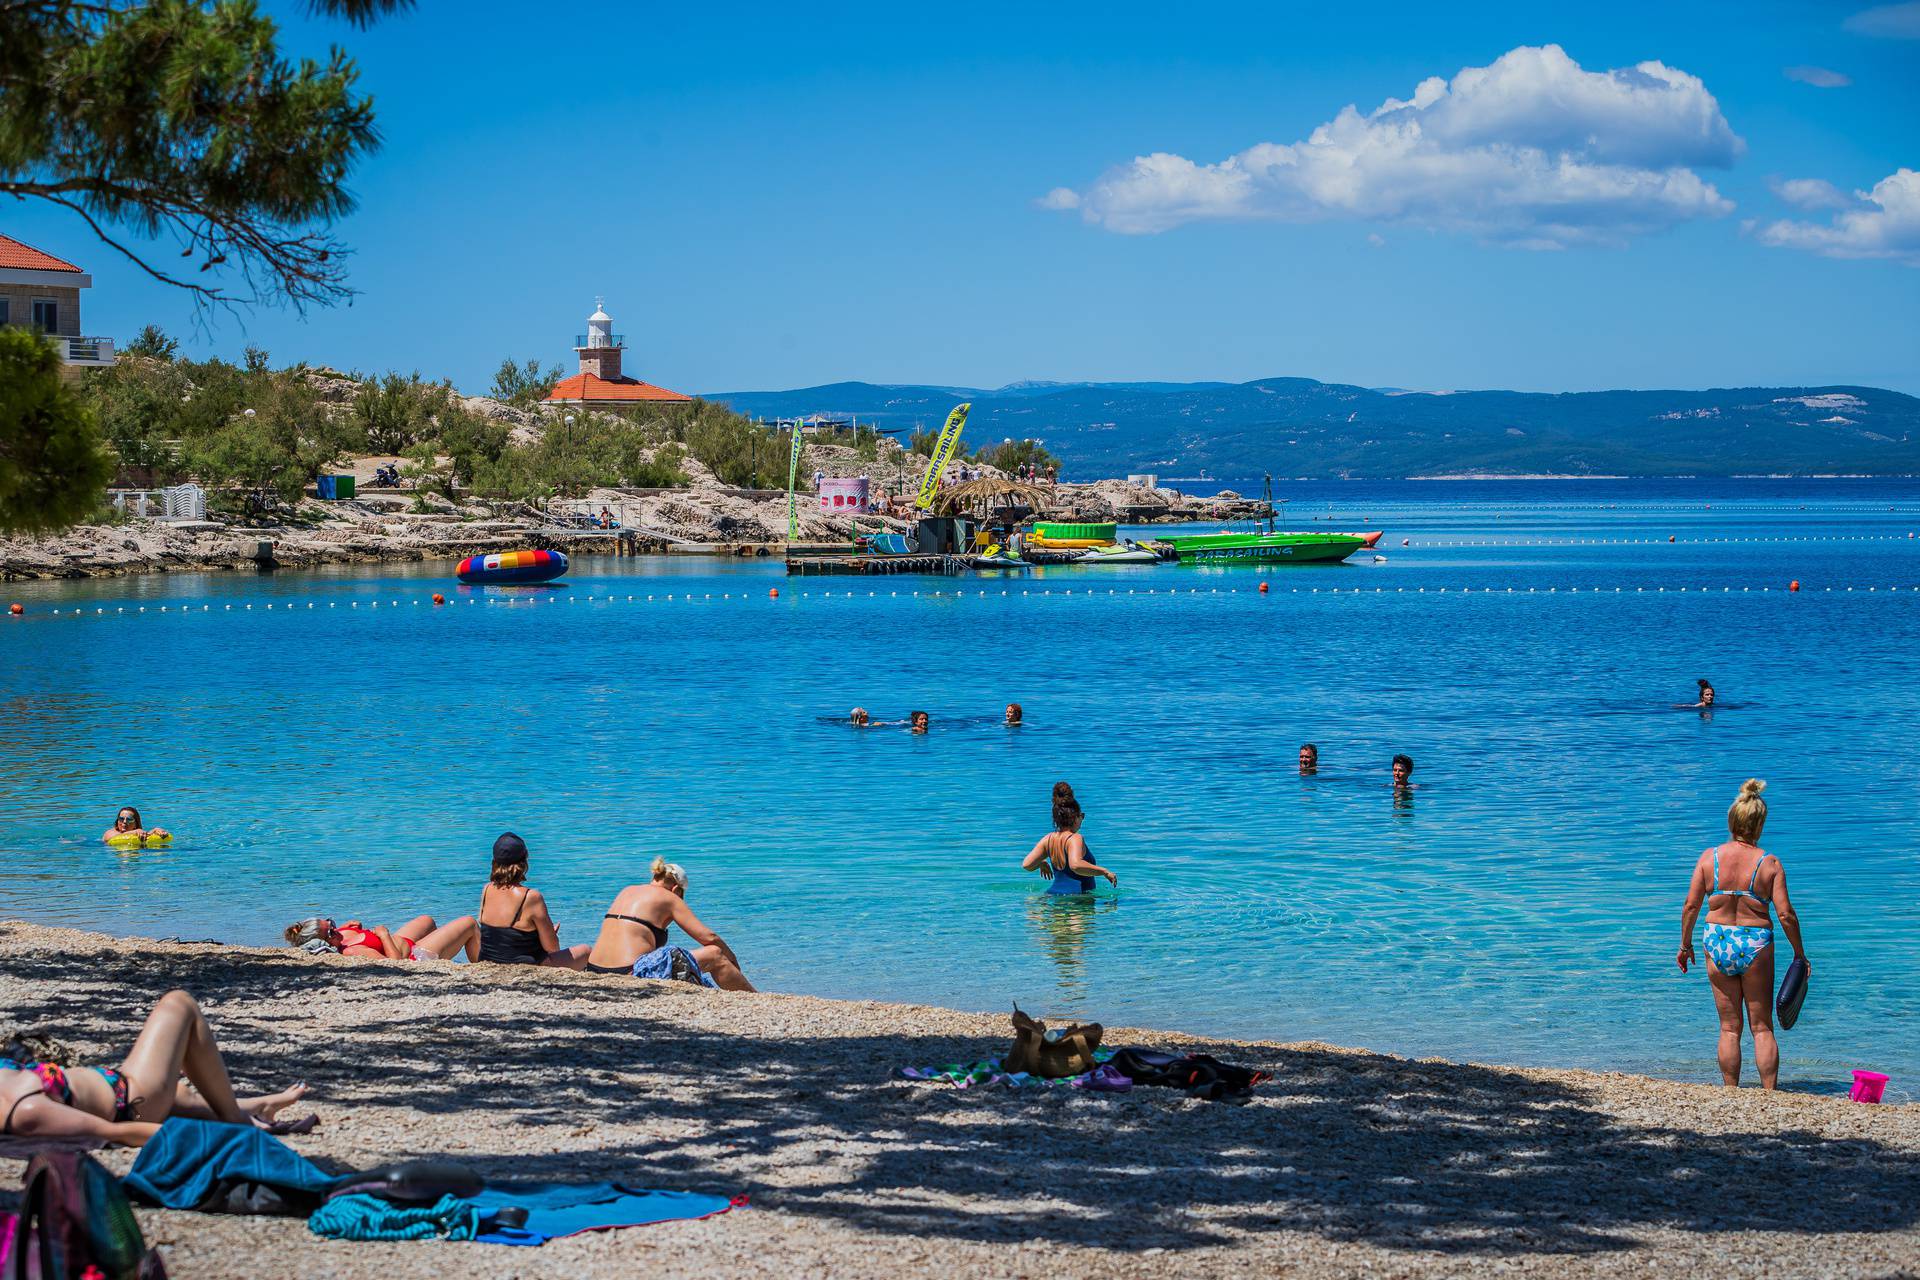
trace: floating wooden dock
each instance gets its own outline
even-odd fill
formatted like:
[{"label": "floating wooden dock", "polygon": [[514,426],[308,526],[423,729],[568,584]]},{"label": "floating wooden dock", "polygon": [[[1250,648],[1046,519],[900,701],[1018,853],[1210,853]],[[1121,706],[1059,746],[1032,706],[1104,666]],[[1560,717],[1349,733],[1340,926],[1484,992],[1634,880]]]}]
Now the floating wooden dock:
[{"label": "floating wooden dock", "polygon": [[892,554],[865,553],[827,555],[787,556],[785,569],[789,575],[805,576],[819,575],[921,574],[955,576],[966,572],[972,567],[968,558],[950,554]]}]

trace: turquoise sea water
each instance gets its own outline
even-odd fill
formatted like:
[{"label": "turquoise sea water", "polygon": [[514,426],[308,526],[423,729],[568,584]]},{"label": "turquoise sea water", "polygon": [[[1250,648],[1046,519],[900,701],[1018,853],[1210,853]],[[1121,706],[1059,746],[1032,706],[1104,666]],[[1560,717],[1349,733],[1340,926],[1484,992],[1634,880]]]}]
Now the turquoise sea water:
[{"label": "turquoise sea water", "polygon": [[[1115,567],[974,578],[785,579],[776,563],[584,561],[562,590],[457,589],[447,564],[6,585],[28,614],[0,622],[0,915],[124,932],[269,943],[286,922],[317,911],[381,921],[473,911],[495,833],[520,831],[567,940],[588,940],[608,899],[661,852],[691,872],[691,900],[766,989],[1092,1016],[1107,1021],[1506,1062],[1585,1065],[1710,1080],[1715,1024],[1705,978],[1675,971],[1679,908],[1693,856],[1724,837],[1723,811],[1744,777],[1765,777],[1774,813],[1763,843],[1785,860],[1816,972],[1802,1024],[1782,1037],[1788,1085],[1837,1089],[1854,1066],[1890,1072],[1896,1094],[1920,1078],[1912,960],[1920,933],[1920,485],[1873,481],[1289,485],[1286,526],[1384,529],[1385,563],[1275,570]],[[1078,789],[1093,851],[1121,880],[1091,903],[1048,901],[1017,861],[1047,827],[1049,787],[1063,777]],[[122,802],[182,834],[174,848],[118,855],[97,840]],[[928,709],[931,735],[833,722],[855,703],[886,719]],[[1420,790],[1399,804],[1385,778],[1394,751],[1414,756]],[[1724,703],[1711,717],[1679,709],[1710,676]],[[1321,745],[1321,775],[1296,776],[1301,741]],[[1025,728],[997,723],[1007,700],[1025,704]]]}]

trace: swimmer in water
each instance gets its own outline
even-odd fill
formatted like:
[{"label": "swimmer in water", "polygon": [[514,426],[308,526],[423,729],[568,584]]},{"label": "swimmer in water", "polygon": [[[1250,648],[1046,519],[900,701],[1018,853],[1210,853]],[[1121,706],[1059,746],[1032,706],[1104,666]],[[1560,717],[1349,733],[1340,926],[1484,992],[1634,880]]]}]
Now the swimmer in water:
[{"label": "swimmer in water", "polygon": [[1409,790],[1413,785],[1409,780],[1414,770],[1414,763],[1410,756],[1403,754],[1396,754],[1392,759],[1392,771],[1393,785],[1396,790]]},{"label": "swimmer in water", "polygon": [[1699,692],[1698,700],[1694,703],[1688,704],[1675,704],[1680,709],[1710,709],[1715,705],[1716,697],[1714,688],[1706,678],[1696,680]]},{"label": "swimmer in water", "polygon": [[1004,723],[1009,727],[1015,727],[1021,725],[1023,716],[1023,710],[1020,703],[1013,702],[1006,705]]},{"label": "swimmer in water", "polygon": [[849,722],[854,727],[868,727],[870,723],[869,714],[865,708],[856,706],[850,711]]},{"label": "swimmer in water", "polygon": [[1087,894],[1092,892],[1095,876],[1104,877],[1117,888],[1117,876],[1095,863],[1080,830],[1084,816],[1070,785],[1063,781],[1055,784],[1052,795],[1053,831],[1040,839],[1022,862],[1023,870],[1037,870],[1050,881],[1047,894]]},{"label": "swimmer in water", "polygon": [[915,709],[910,716],[910,732],[914,734],[924,734],[928,732],[930,724],[930,720],[927,712]]},{"label": "swimmer in water", "polygon": [[1307,743],[1299,747],[1298,762],[1299,773],[1304,776],[1317,774],[1318,758],[1317,744]]},{"label": "swimmer in water", "polygon": [[102,842],[110,842],[117,838],[130,838],[137,840],[148,838],[167,838],[171,834],[163,828],[144,828],[139,811],[130,805],[120,808],[112,827],[103,833]]}]

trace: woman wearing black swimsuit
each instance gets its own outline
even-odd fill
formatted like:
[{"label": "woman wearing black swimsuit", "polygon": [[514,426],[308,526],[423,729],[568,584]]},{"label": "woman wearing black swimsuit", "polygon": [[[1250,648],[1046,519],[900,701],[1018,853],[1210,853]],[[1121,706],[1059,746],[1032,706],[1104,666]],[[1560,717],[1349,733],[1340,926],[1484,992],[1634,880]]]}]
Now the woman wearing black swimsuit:
[{"label": "woman wearing black swimsuit", "polygon": [[584,968],[593,973],[630,973],[639,958],[667,945],[669,924],[676,924],[699,945],[690,952],[695,963],[723,989],[748,992],[756,990],[744,975],[733,951],[715,931],[701,922],[684,900],[687,884],[684,870],[657,857],[651,865],[651,884],[625,886],[609,906]]},{"label": "woman wearing black swimsuit", "polygon": [[489,883],[483,889],[476,930],[467,939],[465,949],[469,962],[539,965],[577,969],[585,964],[590,949],[585,943],[563,949],[542,893],[525,885],[529,855],[524,840],[509,831],[495,839]]},{"label": "woman wearing black swimsuit", "polygon": [[120,1068],[88,1067],[67,1070],[57,1064],[0,1057],[0,1134],[29,1138],[88,1138],[129,1146],[142,1146],[170,1115],[240,1124],[255,1124],[275,1132],[304,1132],[314,1127],[311,1115],[295,1125],[275,1120],[280,1111],[305,1095],[305,1084],[260,1097],[237,1098],[205,1015],[187,992],[175,989],[160,998]]}]

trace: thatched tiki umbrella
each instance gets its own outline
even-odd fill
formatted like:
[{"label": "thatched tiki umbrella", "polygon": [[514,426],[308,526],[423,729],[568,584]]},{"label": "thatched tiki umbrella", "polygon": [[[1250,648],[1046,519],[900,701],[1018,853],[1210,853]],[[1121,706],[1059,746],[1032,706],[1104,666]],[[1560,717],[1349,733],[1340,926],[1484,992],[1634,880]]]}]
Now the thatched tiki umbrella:
[{"label": "thatched tiki umbrella", "polygon": [[[976,507],[982,520],[991,520],[996,506],[1004,510],[1001,519],[1016,523],[1028,514],[1037,514],[1045,508],[1051,496],[1050,491],[1039,486],[1002,478],[986,477],[943,488],[934,502],[935,511],[942,515],[972,514]],[[1019,509],[1021,513],[1016,514],[1007,508]]]}]

